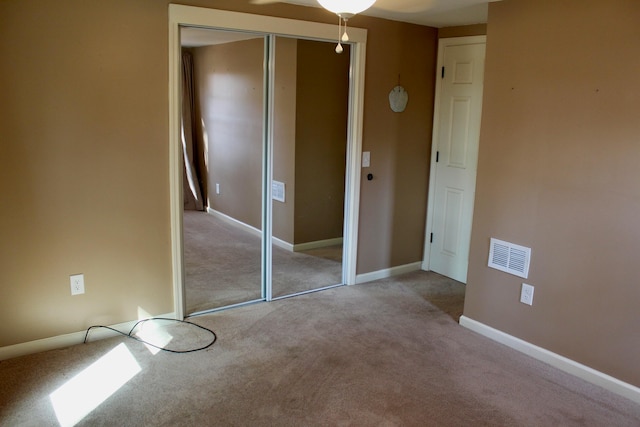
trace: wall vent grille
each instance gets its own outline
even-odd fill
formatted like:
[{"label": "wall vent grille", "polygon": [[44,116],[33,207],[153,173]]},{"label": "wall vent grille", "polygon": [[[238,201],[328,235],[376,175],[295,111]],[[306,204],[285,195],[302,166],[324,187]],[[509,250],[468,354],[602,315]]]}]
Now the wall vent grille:
[{"label": "wall vent grille", "polygon": [[491,237],[489,259],[488,266],[523,278],[528,278],[529,265],[530,263],[531,249],[526,247],[503,241]]},{"label": "wall vent grille", "polygon": [[272,199],[278,201],[285,203],[285,183],[273,180],[272,181]]}]

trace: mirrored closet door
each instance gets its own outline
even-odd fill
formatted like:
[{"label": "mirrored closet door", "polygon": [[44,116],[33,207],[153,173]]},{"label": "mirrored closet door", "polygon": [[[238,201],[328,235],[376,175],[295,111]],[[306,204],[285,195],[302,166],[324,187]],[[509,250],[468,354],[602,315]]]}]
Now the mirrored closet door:
[{"label": "mirrored closet door", "polygon": [[[354,151],[352,67],[353,46],[345,44],[342,55],[335,54],[335,44],[328,35],[321,38],[277,35],[203,25],[180,24],[178,28],[182,55],[181,125],[184,207],[182,214],[182,255],[184,314],[190,316],[248,303],[281,298],[353,282],[355,248],[350,248],[345,217],[356,218],[351,197],[357,193],[354,166],[358,150]],[[228,17],[230,13],[175,6],[198,22],[204,12],[214,21]],[[326,35],[330,26],[320,24],[314,30]],[[345,274],[345,254],[350,254],[347,258],[350,274]]]},{"label": "mirrored closet door", "polygon": [[[262,228],[264,117],[265,79],[265,35],[188,27],[181,30],[181,40],[183,60],[183,78],[193,77],[183,85],[183,147],[185,154],[184,186],[185,206],[183,219],[186,314],[192,314],[218,308],[264,299],[262,280]],[[189,203],[191,199],[198,199],[200,194],[201,203]]]},{"label": "mirrored closet door", "polygon": [[336,43],[283,37],[275,37],[274,127],[272,157],[272,297],[277,298],[342,284],[342,268],[346,161],[349,88],[349,46],[338,56],[333,49]]}]

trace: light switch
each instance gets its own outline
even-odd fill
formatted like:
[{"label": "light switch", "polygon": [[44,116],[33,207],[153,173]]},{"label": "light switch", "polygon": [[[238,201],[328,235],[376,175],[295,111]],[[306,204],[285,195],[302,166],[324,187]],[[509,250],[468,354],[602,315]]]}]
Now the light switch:
[{"label": "light switch", "polygon": [[370,152],[367,151],[362,153],[362,167],[370,167]]}]

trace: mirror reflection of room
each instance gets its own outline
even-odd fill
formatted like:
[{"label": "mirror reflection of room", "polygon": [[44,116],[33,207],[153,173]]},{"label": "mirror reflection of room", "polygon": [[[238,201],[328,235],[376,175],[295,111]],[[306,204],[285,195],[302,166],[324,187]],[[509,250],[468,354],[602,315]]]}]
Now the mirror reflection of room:
[{"label": "mirror reflection of room", "polygon": [[[186,314],[192,314],[265,299],[262,244],[264,183],[265,106],[265,35],[196,28],[182,28],[181,33],[183,56],[183,95],[184,207],[183,223]],[[272,268],[273,298],[342,284],[342,249],[347,130],[349,52],[336,56],[332,43],[276,37],[275,46],[273,131]]]},{"label": "mirror reflection of room", "polygon": [[[275,117],[273,159],[273,254],[272,281],[274,298],[326,287],[342,283],[342,264],[343,242],[349,77],[349,46],[345,45],[343,55],[336,55],[333,42],[326,42],[277,37],[276,44],[274,109]],[[277,199],[284,189],[285,203]]]},{"label": "mirror reflection of room", "polygon": [[[262,182],[264,69],[264,36],[252,34],[191,28],[183,28],[181,32],[183,59],[183,147],[185,155],[184,209],[183,222],[186,313],[191,314],[240,303],[262,300],[261,242],[262,216]],[[192,78],[188,80],[190,61]]]}]

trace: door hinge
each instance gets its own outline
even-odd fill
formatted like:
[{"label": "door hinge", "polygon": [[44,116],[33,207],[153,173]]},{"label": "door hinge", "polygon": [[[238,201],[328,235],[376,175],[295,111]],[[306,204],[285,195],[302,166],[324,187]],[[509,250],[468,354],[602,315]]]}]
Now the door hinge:
[{"label": "door hinge", "polygon": [[433,243],[433,233],[430,233],[430,243]]},{"label": "door hinge", "polygon": [[439,151],[437,151],[436,154],[436,163],[439,162]]},{"label": "door hinge", "polygon": [[445,76],[445,69],[444,65],[441,69],[441,78],[444,78]]}]

